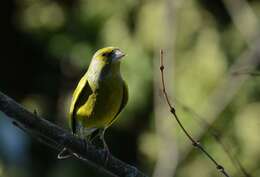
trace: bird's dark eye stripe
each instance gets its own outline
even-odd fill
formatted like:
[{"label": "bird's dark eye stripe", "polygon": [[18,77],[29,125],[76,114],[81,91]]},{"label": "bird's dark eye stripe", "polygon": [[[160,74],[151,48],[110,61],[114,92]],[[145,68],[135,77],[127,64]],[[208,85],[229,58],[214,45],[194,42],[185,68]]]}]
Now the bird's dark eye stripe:
[{"label": "bird's dark eye stripe", "polygon": [[109,52],[106,52],[102,54],[102,56],[106,56],[107,57],[111,55],[112,55],[113,51]]}]

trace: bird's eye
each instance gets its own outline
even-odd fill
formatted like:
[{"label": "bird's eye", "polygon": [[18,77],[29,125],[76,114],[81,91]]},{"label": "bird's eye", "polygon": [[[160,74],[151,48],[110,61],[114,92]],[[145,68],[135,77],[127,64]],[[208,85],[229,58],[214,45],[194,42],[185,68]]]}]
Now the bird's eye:
[{"label": "bird's eye", "polygon": [[109,53],[106,52],[102,54],[102,56],[107,57],[109,56]]},{"label": "bird's eye", "polygon": [[112,52],[105,52],[101,55],[104,57],[109,57],[113,55],[114,51],[110,51]]}]

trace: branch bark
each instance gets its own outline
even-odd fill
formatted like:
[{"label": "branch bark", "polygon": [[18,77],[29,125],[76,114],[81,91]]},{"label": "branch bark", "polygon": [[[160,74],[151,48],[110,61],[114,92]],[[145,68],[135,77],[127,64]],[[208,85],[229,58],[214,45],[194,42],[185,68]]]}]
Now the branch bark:
[{"label": "branch bark", "polygon": [[67,131],[56,125],[28,111],[19,104],[12,99],[1,92],[0,93],[0,110],[13,120],[14,124],[28,133],[34,136],[39,140],[42,141],[51,147],[58,149],[58,147],[65,147],[71,151],[79,155],[78,159],[84,161],[88,165],[96,169],[100,173],[107,176],[130,177],[147,177],[135,167],[128,164],[118,159],[102,150],[98,149],[87,141],[80,139],[76,137]]}]

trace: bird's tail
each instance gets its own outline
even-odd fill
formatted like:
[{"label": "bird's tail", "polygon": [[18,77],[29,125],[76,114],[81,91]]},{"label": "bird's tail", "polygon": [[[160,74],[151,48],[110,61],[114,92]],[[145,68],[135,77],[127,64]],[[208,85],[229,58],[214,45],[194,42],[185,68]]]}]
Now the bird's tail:
[{"label": "bird's tail", "polygon": [[60,159],[65,159],[69,158],[73,156],[70,151],[66,148],[63,148],[59,154],[58,154],[57,158]]}]

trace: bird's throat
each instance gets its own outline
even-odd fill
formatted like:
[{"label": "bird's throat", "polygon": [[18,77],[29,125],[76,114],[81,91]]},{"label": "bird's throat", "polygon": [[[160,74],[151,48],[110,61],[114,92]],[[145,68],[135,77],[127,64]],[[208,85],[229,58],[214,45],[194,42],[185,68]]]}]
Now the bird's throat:
[{"label": "bird's throat", "polygon": [[88,69],[87,74],[88,81],[94,84],[99,85],[99,83],[108,78],[115,77],[121,77],[120,70],[120,63],[119,61],[114,63],[105,63],[101,61],[92,61]]}]

